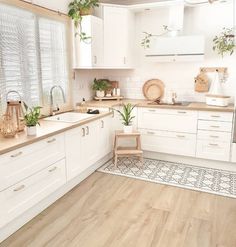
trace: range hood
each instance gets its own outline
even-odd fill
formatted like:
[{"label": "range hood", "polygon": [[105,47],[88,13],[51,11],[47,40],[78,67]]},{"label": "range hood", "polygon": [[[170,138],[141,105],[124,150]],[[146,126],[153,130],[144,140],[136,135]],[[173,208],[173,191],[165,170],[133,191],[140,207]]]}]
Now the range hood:
[{"label": "range hood", "polygon": [[145,57],[149,60],[158,62],[187,61],[200,61],[204,59],[205,45],[205,40],[204,36],[198,35],[180,35],[182,32],[184,21],[184,3],[178,3],[169,7],[169,20],[168,27],[169,33],[165,36],[152,37],[149,48],[145,50]]}]

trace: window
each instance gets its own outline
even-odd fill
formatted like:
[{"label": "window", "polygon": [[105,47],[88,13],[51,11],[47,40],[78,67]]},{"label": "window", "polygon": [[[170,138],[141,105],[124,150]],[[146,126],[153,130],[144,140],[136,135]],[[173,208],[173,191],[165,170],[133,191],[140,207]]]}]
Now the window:
[{"label": "window", "polygon": [[66,35],[66,26],[65,22],[54,20],[20,8],[9,6],[4,4],[0,4],[0,113],[4,112],[6,104],[6,95],[8,91],[13,90],[18,91],[25,102],[30,105],[40,105],[44,107],[48,106],[49,102],[49,96],[50,88],[54,85],[61,85],[68,97],[68,86],[69,80],[68,71],[69,69],[67,60],[68,54]]}]

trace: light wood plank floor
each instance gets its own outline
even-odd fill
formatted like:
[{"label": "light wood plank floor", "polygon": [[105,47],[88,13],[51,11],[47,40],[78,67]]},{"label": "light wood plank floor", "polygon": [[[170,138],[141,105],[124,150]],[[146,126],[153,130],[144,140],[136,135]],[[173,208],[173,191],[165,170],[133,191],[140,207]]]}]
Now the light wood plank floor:
[{"label": "light wood plank floor", "polygon": [[0,245],[2,247],[39,247],[43,246],[52,247],[171,247],[236,247],[236,199],[229,198],[162,185],[155,184],[133,179],[106,174],[96,172],[74,189],[26,225]]}]

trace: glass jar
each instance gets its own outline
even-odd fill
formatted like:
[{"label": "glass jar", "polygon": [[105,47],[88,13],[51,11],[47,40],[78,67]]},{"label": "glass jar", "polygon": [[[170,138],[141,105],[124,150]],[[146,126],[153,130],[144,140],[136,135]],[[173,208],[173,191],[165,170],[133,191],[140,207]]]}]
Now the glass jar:
[{"label": "glass jar", "polygon": [[10,137],[14,137],[16,134],[16,130],[17,132],[16,126],[13,120],[9,115],[5,114],[2,119],[1,124],[1,133],[4,137],[8,138]]}]

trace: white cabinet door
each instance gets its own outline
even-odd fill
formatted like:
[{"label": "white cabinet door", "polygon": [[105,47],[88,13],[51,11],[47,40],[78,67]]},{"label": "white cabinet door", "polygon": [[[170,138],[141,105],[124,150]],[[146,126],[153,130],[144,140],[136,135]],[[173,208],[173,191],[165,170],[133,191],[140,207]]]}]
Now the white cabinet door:
[{"label": "white cabinet door", "polygon": [[55,0],[32,0],[27,2],[31,2],[37,5],[57,11],[67,14],[68,10],[68,6],[71,1],[72,0],[59,0],[61,1]]},{"label": "white cabinet door", "polygon": [[98,141],[99,145],[98,149],[99,151],[99,159],[103,158],[105,156],[111,152],[112,150],[112,140],[111,127],[111,123],[112,119],[111,116],[109,116],[104,118],[100,120],[99,121],[99,137]]},{"label": "white cabinet door", "polygon": [[196,144],[196,134],[190,134],[173,132],[163,131],[144,130],[140,129],[141,134],[142,148],[143,150],[156,152],[172,154],[178,155],[189,156],[195,156]]},{"label": "white cabinet door", "polygon": [[103,64],[103,23],[102,19],[99,18],[94,16],[88,15],[90,16],[85,16],[83,17],[81,26],[82,28],[82,32],[86,33],[86,37],[87,36],[92,38],[85,41],[81,41],[79,35],[75,35],[75,63],[74,67],[77,68],[84,68],[101,67]]},{"label": "white cabinet door", "polygon": [[132,14],[128,9],[119,7],[111,7],[105,6],[103,11],[104,23],[104,62],[106,67],[131,67],[132,63],[131,59],[132,51],[131,52],[132,46],[131,48],[132,39],[131,35],[132,31],[132,18],[133,18]]},{"label": "white cabinet door", "polygon": [[192,133],[196,133],[197,131],[197,118],[198,114],[197,111],[179,110],[168,110],[164,109],[146,108],[139,108],[138,113],[138,127],[142,129],[146,129],[159,130],[179,132]]},{"label": "white cabinet door", "polygon": [[1,207],[0,214],[0,228],[16,218],[38,203],[66,183],[65,159],[64,159],[29,177],[15,185],[1,192],[0,193],[0,203]]}]

